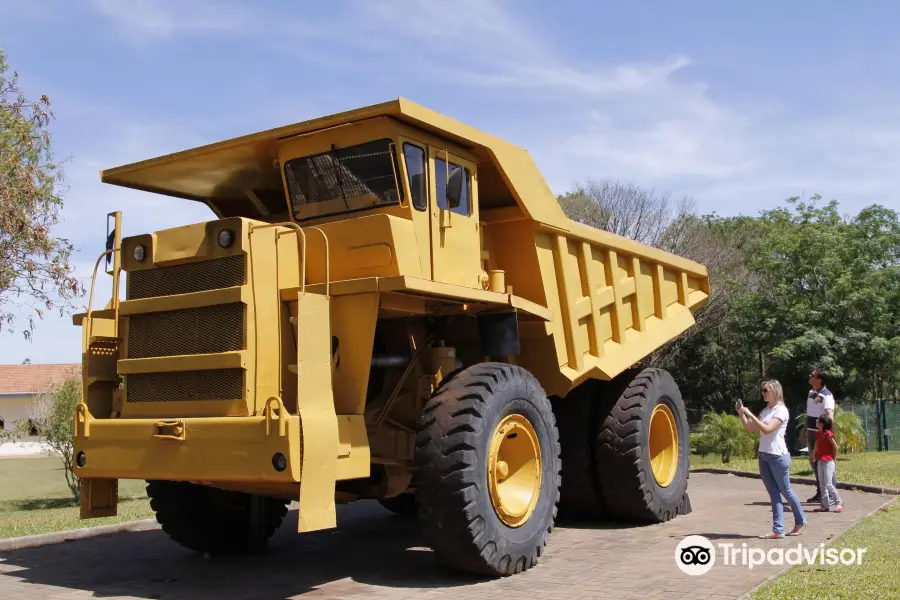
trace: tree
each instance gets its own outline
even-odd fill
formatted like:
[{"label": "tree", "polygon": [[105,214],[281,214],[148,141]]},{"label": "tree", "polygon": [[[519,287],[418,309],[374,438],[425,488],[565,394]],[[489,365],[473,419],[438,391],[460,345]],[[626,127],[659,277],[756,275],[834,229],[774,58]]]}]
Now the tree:
[{"label": "tree", "polygon": [[718,453],[723,463],[729,463],[731,458],[735,456],[751,456],[757,447],[758,441],[758,436],[750,433],[745,430],[740,420],[736,415],[723,413],[707,412],[703,416],[699,426],[692,437],[692,444],[695,452],[701,454]]},{"label": "tree", "polygon": [[58,221],[63,202],[61,194],[63,171],[53,160],[48,126],[53,116],[48,98],[44,95],[35,101],[28,101],[18,85],[18,73],[8,77],[4,52],[0,51],[0,326],[12,332],[18,315],[25,318],[24,336],[31,337],[36,318],[43,318],[44,311],[60,308],[61,315],[70,305],[70,301],[84,293],[83,287],[74,276],[70,259],[73,247],[68,240],[54,236],[50,230]]},{"label": "tree", "polygon": [[735,324],[745,342],[761,348],[770,359],[771,374],[784,380],[785,392],[801,398],[807,390],[807,374],[816,366],[827,367],[834,379],[830,387],[843,396],[872,399],[897,390],[897,367],[900,363],[900,220],[896,212],[876,205],[866,208],[853,218],[841,218],[835,201],[819,207],[820,196],[813,196],[809,202],[789,199],[790,206],[764,212],[754,223],[756,237],[752,251],[748,252],[749,266],[760,278],[760,288],[745,295],[735,310]]},{"label": "tree", "polygon": [[680,223],[683,218],[693,214],[694,205],[691,199],[684,197],[674,202],[669,194],[643,188],[632,182],[622,182],[610,179],[598,181],[588,179],[585,185],[577,185],[573,191],[560,195],[558,199],[565,213],[573,220],[653,246],[662,247],[675,232],[672,225]]},{"label": "tree", "polygon": [[[835,411],[832,429],[838,446],[838,452],[842,454],[861,452],[866,449],[868,441],[865,428],[862,421],[858,415],[851,411],[845,411],[838,405]],[[796,434],[799,438],[805,434],[807,413],[802,413],[796,416]]]},{"label": "tree", "polygon": [[80,481],[74,476],[74,421],[75,409],[81,398],[81,383],[75,378],[63,383],[50,392],[42,394],[36,399],[32,412],[31,421],[37,430],[38,438],[50,447],[51,451],[59,457],[63,465],[66,482],[77,503],[80,492]]}]

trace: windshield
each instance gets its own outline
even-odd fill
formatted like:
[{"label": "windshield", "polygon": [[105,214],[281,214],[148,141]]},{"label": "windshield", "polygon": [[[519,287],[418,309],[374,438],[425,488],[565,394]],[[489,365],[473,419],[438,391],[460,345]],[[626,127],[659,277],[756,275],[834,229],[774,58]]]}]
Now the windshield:
[{"label": "windshield", "polygon": [[324,153],[288,160],[285,165],[285,172],[293,210],[296,218],[301,219],[398,203],[403,191],[396,188],[400,175],[396,173],[397,157],[392,155],[395,151],[390,139],[382,139],[354,146],[331,150]]}]

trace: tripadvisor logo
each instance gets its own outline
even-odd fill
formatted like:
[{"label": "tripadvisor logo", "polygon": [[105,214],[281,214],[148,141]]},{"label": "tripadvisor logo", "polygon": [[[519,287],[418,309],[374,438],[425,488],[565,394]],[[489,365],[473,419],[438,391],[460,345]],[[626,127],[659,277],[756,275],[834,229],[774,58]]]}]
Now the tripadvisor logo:
[{"label": "tripadvisor logo", "polygon": [[705,574],[717,563],[717,556],[723,566],[743,566],[751,570],[762,565],[791,566],[803,564],[834,566],[838,564],[848,566],[861,564],[867,548],[826,548],[824,543],[811,547],[800,544],[788,547],[775,547],[767,549],[749,546],[745,542],[739,546],[734,543],[720,543],[714,546],[706,537],[693,535],[685,538],[675,548],[675,562],[681,571],[692,576]]},{"label": "tripadvisor logo", "polygon": [[685,573],[692,576],[702,575],[708,572],[714,565],[716,561],[716,551],[713,545],[707,538],[702,536],[693,535],[685,538],[677,545],[675,552],[675,560],[678,567]]}]

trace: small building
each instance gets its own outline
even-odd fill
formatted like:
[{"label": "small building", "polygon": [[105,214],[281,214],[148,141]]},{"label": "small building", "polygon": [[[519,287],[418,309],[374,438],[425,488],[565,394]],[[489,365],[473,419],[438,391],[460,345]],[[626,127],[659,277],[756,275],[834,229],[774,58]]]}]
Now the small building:
[{"label": "small building", "polygon": [[50,391],[56,386],[71,378],[80,378],[81,363],[64,363],[62,364],[38,364],[0,365],[0,430],[13,428],[19,420],[32,418],[34,401],[43,393]]}]

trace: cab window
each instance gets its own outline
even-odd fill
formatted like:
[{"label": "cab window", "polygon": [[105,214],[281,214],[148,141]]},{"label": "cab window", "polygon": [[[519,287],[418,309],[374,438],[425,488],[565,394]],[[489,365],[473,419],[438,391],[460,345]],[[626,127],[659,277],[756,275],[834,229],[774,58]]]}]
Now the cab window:
[{"label": "cab window", "polygon": [[286,176],[295,218],[300,219],[372,208],[384,205],[396,204],[402,201],[402,187],[398,188],[397,183],[399,178],[396,169],[396,154],[391,139],[382,139],[344,148],[334,148],[327,152],[288,160],[285,165]]},{"label": "cab window", "polygon": [[447,171],[447,162],[439,158],[435,158],[435,176],[437,203],[441,209],[449,210],[455,213],[467,216],[470,214],[470,174],[468,169],[459,165],[449,163],[449,175]]},{"label": "cab window", "polygon": [[426,183],[425,153],[424,149],[416,145],[407,142],[403,144],[403,150],[406,166],[407,177],[413,206],[418,210],[423,211],[426,209],[427,201]]}]

